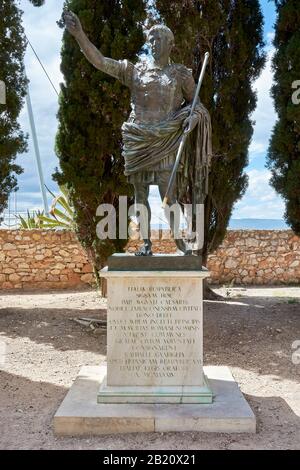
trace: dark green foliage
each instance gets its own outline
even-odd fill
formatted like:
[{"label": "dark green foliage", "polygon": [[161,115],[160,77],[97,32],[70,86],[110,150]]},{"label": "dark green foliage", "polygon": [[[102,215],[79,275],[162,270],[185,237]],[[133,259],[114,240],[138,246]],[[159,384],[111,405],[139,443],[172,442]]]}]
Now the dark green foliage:
[{"label": "dark green foliage", "polygon": [[[16,1],[12,0],[0,0],[0,79],[6,84],[6,104],[0,104],[0,215],[6,207],[9,195],[12,191],[17,189],[16,174],[22,174],[22,168],[15,164],[16,155],[26,151],[26,137],[21,130],[17,120],[23,105],[24,98],[26,94],[26,89],[27,81],[25,74],[23,63],[26,45],[23,28],[21,23],[22,13],[19,9]],[[43,3],[42,1],[31,1],[37,6]]]},{"label": "dark green foliage", "polygon": [[6,104],[0,104],[0,215],[7,206],[7,203],[10,192],[17,188],[17,184],[15,174],[19,174],[23,171],[19,166],[14,163],[18,153],[26,151],[26,137],[21,131],[17,120],[23,104],[23,100],[26,93],[26,80],[24,72],[23,61],[26,45],[24,40],[23,31],[21,24],[21,14],[14,1],[8,0],[2,0],[0,4],[0,79],[6,84]]},{"label": "dark green foliage", "polygon": [[265,62],[263,35],[263,18],[258,0],[206,0],[202,1],[190,0],[157,0],[156,4],[161,17],[174,32],[176,46],[173,56],[174,61],[182,63],[192,68],[197,81],[201,67],[201,62],[206,51],[210,52],[211,58],[201,93],[201,100],[211,113],[213,129],[213,149],[214,155],[210,180],[209,194],[207,198],[205,210],[205,237],[204,260],[209,252],[215,250],[224,238],[234,203],[243,196],[247,186],[247,177],[244,172],[248,162],[248,150],[253,132],[253,124],[251,114],[256,106],[256,96],[251,87],[260,74]]},{"label": "dark green foliage", "polygon": [[[121,136],[121,125],[126,120],[129,109],[129,91],[116,80],[95,69],[82,54],[76,41],[69,33],[65,31],[63,40],[61,69],[65,78],[65,84],[61,88],[59,114],[59,128],[56,144],[56,151],[60,161],[61,170],[57,170],[54,176],[59,184],[66,184],[70,190],[71,200],[76,212],[76,232],[97,271],[104,264],[107,257],[116,250],[121,251],[127,240],[99,240],[96,234],[96,226],[99,219],[96,215],[96,209],[102,203],[111,203],[118,209],[118,196],[130,194],[131,188],[123,174],[124,168],[121,152],[122,141]],[[117,59],[128,59],[134,61],[144,41],[142,28],[145,12],[143,0],[71,0],[64,3],[67,8],[78,14],[84,30],[91,41],[105,56]]]},{"label": "dark green foliage", "polygon": [[285,220],[296,233],[300,235],[300,104],[293,103],[292,97],[296,90],[291,88],[293,83],[300,80],[300,7],[299,0],[283,0],[275,2],[278,14],[276,23],[274,44],[276,51],[273,60],[273,65],[275,84],[272,89],[272,93],[275,104],[275,108],[279,118],[275,126],[270,143],[268,158],[268,166],[272,173],[271,183],[277,192],[284,198],[286,205]]}]

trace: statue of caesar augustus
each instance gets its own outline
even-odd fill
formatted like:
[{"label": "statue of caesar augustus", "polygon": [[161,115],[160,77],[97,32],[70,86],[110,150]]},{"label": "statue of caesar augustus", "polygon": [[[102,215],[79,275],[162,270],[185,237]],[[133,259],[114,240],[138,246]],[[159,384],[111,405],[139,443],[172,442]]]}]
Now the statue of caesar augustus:
[{"label": "statue of caesar augustus", "polygon": [[[131,90],[131,113],[128,120],[122,125],[123,147],[123,154],[125,162],[125,173],[130,183],[134,185],[136,207],[146,207],[146,211],[140,211],[139,220],[141,227],[147,227],[143,234],[144,245],[135,255],[144,256],[152,255],[152,245],[150,237],[150,227],[151,211],[148,199],[150,185],[158,185],[160,195],[162,199],[165,195],[179,145],[184,130],[188,135],[187,141],[177,173],[175,186],[168,200],[170,206],[176,203],[197,205],[204,203],[207,192],[208,173],[211,155],[211,123],[209,113],[198,99],[193,115],[189,118],[190,111],[196,87],[191,70],[180,64],[170,63],[170,56],[174,43],[174,36],[171,30],[164,25],[155,25],[148,32],[147,38],[152,54],[152,61],[146,60],[134,64],[127,60],[116,60],[105,57],[89,40],[82,28],[79,18],[73,12],[65,12],[64,17],[67,30],[73,35],[87,59],[98,69],[119,80]],[[174,235],[179,234],[178,219],[170,210],[168,214],[170,227],[178,249],[185,254],[193,254],[183,239]]]}]

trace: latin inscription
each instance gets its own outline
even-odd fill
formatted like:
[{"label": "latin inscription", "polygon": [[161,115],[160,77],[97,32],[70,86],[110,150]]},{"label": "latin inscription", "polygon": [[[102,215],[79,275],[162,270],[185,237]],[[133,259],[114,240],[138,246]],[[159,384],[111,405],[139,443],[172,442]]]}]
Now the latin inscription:
[{"label": "latin inscription", "polygon": [[134,280],[134,284],[129,279],[122,281],[122,287],[115,285],[109,296],[108,335],[108,379],[111,385],[155,385],[159,384],[178,385],[193,385],[198,376],[201,383],[202,359],[202,320],[200,284],[194,280],[184,280],[173,285],[170,281],[163,281],[155,280],[155,285],[149,285],[151,280]]}]

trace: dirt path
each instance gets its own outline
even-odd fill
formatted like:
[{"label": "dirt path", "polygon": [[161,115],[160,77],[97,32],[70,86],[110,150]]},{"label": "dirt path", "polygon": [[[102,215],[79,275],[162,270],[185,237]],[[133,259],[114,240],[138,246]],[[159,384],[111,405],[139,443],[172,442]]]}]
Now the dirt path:
[{"label": "dirt path", "polygon": [[105,318],[105,301],[92,291],[79,292],[19,293],[0,293],[0,449],[215,449],[300,449],[300,350],[298,365],[292,363],[293,342],[300,339],[300,288],[244,289],[217,290],[227,297],[225,302],[205,302],[205,364],[229,366],[257,417],[258,431],[256,435],[235,435],[194,433],[136,434],[83,438],[56,438],[53,434],[51,424],[52,418],[81,366],[99,364],[106,358],[106,330],[93,331],[75,323],[72,318],[79,316]]}]

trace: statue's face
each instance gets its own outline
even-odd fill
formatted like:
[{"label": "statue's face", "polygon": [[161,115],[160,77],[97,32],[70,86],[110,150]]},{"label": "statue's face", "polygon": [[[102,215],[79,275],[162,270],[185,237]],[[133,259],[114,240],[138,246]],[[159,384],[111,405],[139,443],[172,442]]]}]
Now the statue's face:
[{"label": "statue's face", "polygon": [[171,53],[172,45],[169,40],[168,36],[161,31],[157,30],[154,30],[154,31],[150,33],[149,38],[148,38],[152,52],[153,58],[157,61],[158,61],[163,57],[169,57],[170,53]]}]

